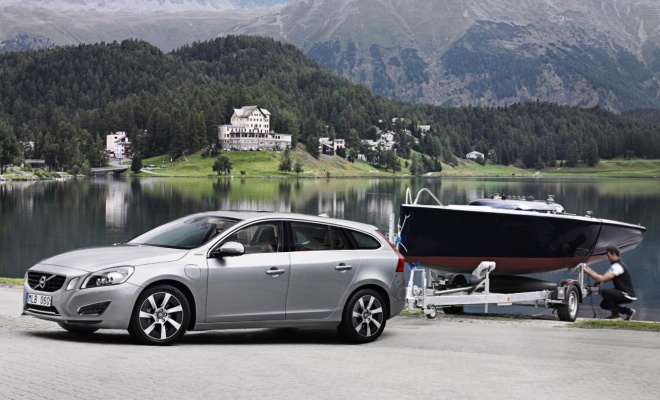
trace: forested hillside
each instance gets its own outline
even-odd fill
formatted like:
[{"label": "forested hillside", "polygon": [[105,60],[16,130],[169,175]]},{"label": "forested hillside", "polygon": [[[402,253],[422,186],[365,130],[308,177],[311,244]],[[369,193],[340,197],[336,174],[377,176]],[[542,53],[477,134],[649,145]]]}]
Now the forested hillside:
[{"label": "forested hillside", "polygon": [[[269,110],[273,115],[271,127],[277,132],[293,134],[293,140],[314,145],[322,135],[345,138],[352,151],[358,151],[359,139],[375,138],[376,128],[409,130],[420,139],[417,145],[409,135],[397,135],[401,144],[398,155],[408,158],[411,148],[448,162],[472,150],[488,153],[493,161],[503,164],[522,163],[530,168],[554,164],[557,159],[592,161],[620,156],[660,158],[660,127],[629,119],[601,109],[582,109],[545,103],[518,104],[496,109],[469,107],[452,108],[400,103],[373,96],[366,88],[338,78],[292,46],[261,37],[231,36],[184,47],[166,54],[148,43],[133,40],[0,55],[0,118],[8,121],[19,141],[35,143],[34,149],[25,147],[25,158],[44,158],[51,167],[66,170],[87,160],[93,167],[103,163],[102,151],[105,146],[105,134],[126,130],[141,156],[146,157],[168,153],[174,157],[216,144],[218,124],[229,122],[233,108],[254,104]],[[418,124],[432,126],[431,132],[423,136],[415,129]],[[392,118],[405,118],[404,123],[391,124]]]}]

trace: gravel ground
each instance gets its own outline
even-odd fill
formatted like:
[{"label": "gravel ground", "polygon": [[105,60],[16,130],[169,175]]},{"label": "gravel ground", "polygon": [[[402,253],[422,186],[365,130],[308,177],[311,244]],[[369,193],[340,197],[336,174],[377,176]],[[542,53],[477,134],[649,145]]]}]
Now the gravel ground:
[{"label": "gravel ground", "polygon": [[21,315],[22,293],[21,288],[0,288],[0,399],[36,398],[51,399],[125,399],[158,397],[256,399],[332,399],[349,398],[372,399],[553,399],[573,396],[604,399],[626,398],[655,399],[660,388],[657,372],[660,368],[660,341],[657,333],[609,330],[590,330],[570,328],[568,324],[554,319],[508,318],[485,316],[447,316],[430,320],[422,316],[400,316],[389,321],[382,337],[372,344],[355,346],[343,344],[335,330],[269,329],[201,332],[189,332],[178,345],[163,348],[135,345],[126,331],[101,331],[91,335],[75,335],[64,331],[56,324]]}]

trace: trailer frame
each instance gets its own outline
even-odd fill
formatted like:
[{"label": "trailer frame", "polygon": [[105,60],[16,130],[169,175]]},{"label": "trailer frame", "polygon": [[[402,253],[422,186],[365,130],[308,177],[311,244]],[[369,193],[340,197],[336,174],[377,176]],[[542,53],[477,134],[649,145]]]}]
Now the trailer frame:
[{"label": "trailer frame", "polygon": [[[477,279],[477,283],[470,285],[442,290],[437,290],[433,287],[429,287],[430,270],[411,265],[409,282],[406,291],[406,301],[409,310],[418,310],[422,312],[429,318],[435,318],[440,307],[452,314],[450,307],[484,304],[486,314],[490,303],[500,306],[523,305],[540,306],[557,309],[559,320],[573,322],[577,317],[580,304],[586,296],[591,293],[591,288],[584,285],[584,264],[579,264],[569,270],[578,274],[577,279],[565,279],[558,283],[556,289],[535,291],[502,293],[490,293],[490,274],[496,267],[496,263],[491,261],[482,261],[472,274]],[[422,288],[417,287],[414,283],[414,278],[417,273],[422,274]]]}]

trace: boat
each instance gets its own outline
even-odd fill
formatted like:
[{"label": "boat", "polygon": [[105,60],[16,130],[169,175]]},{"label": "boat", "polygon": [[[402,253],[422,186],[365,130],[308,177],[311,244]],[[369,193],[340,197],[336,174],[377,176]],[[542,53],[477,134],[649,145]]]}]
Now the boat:
[{"label": "boat", "polygon": [[[644,226],[594,217],[590,212],[584,216],[568,213],[550,196],[545,200],[538,200],[528,197],[495,194],[488,198],[471,201],[468,205],[443,205],[428,189],[423,188],[413,202],[409,188],[406,193],[406,202],[400,206],[399,229],[399,250],[409,264],[416,263],[429,269],[458,273],[470,273],[483,261],[494,261],[497,265],[492,275],[506,275],[540,273],[572,268],[582,263],[592,264],[606,259],[605,248],[610,245],[617,245],[622,252],[631,250],[641,243],[646,231]],[[438,203],[430,205],[419,204],[418,200],[423,193],[428,193]]]}]

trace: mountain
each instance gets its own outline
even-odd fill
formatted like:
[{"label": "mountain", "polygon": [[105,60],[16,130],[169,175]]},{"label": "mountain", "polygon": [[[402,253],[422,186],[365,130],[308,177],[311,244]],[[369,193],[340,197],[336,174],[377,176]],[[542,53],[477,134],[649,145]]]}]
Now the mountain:
[{"label": "mountain", "polygon": [[[619,112],[639,108],[660,108],[660,3],[655,0],[466,0],[41,0],[0,0],[0,41],[13,41],[11,46],[4,42],[5,49],[17,49],[21,42],[27,48],[35,48],[44,40],[61,45],[141,38],[167,51],[192,42],[232,34],[267,36],[293,44],[338,75],[371,88],[373,93],[395,99],[440,105],[477,105],[494,106],[537,100],[587,107],[597,106]],[[23,34],[28,40],[16,41]]]},{"label": "mountain", "polygon": [[215,38],[223,27],[234,26],[264,13],[267,8],[287,3],[292,0],[0,0],[0,52],[46,48],[52,43],[59,45],[119,41],[129,38],[141,38],[167,51],[190,43]]},{"label": "mountain", "polygon": [[[499,164],[543,168],[564,160],[628,157],[660,158],[660,127],[637,121],[597,107],[587,109],[540,102],[521,103],[499,108],[471,107],[444,107],[400,102],[372,95],[367,88],[340,78],[306,56],[294,46],[263,37],[229,36],[185,46],[169,53],[140,40],[58,47],[41,51],[13,52],[0,55],[0,123],[6,121],[19,141],[35,143],[25,149],[27,158],[43,158],[50,167],[67,169],[84,165],[85,157],[91,166],[101,165],[106,133],[126,131],[136,152],[146,157],[167,154],[174,158],[218,142],[218,125],[229,122],[234,108],[246,105],[258,105],[272,112],[271,128],[276,132],[291,134],[293,143],[300,142],[316,152],[320,136],[346,139],[347,155],[354,157],[362,144],[360,139],[377,139],[379,129],[396,131],[397,155],[417,164],[423,163],[425,171],[436,171],[442,161],[451,165],[473,149],[488,155],[491,161]],[[383,161],[377,153],[364,148],[367,158]],[[423,162],[412,150],[424,154]],[[418,125],[429,125],[423,134]]]},{"label": "mountain", "polygon": [[287,2],[291,0],[0,0],[0,7],[10,6],[21,7],[28,9],[40,9],[61,12],[80,12],[84,11],[103,12],[142,12],[146,13],[163,12],[206,11],[221,11],[240,8],[250,9],[271,6]]},{"label": "mountain", "polygon": [[597,105],[614,110],[625,110],[642,107],[660,107],[660,2],[648,0],[582,0],[576,3],[560,0],[298,0],[266,16],[259,16],[223,32],[269,36],[295,44],[312,57],[341,76],[370,87],[374,93],[398,99],[444,105],[476,104],[494,106],[538,99],[586,107]]}]

